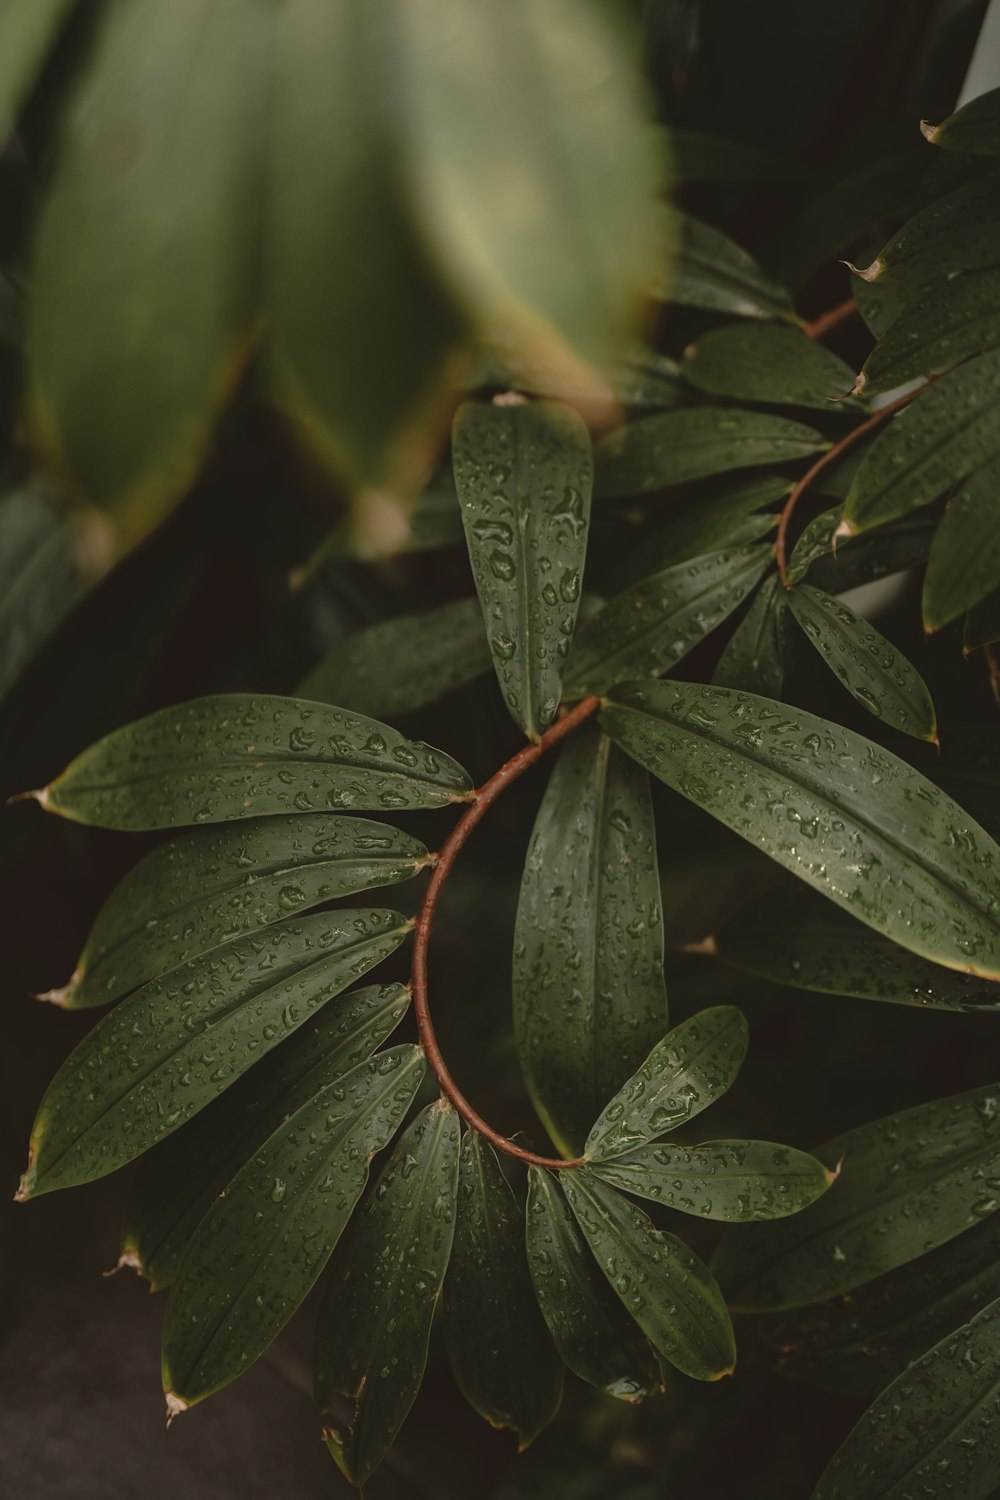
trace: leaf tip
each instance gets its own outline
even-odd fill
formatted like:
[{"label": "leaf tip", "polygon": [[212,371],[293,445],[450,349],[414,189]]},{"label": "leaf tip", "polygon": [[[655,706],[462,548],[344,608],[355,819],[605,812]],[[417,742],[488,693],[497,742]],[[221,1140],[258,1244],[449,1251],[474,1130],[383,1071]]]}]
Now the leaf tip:
[{"label": "leaf tip", "polygon": [[680,945],[678,951],[685,953],[709,956],[716,956],[718,952],[718,944],[715,936],[711,934],[700,940]]},{"label": "leaf tip", "polygon": [[853,273],[868,283],[874,282],[883,270],[883,262],[877,257],[867,268],[859,268],[850,261],[845,259],[840,261]]},{"label": "leaf tip", "polygon": [[40,1002],[53,1004],[61,1008],[66,1008],[74,991],[79,985],[83,977],[83,969],[78,966],[74,971],[70,979],[64,986],[41,992],[32,992],[32,998]]},{"label": "leaf tip", "polygon": [[36,1154],[34,1145],[29,1145],[28,1161],[25,1170],[21,1176],[17,1190],[14,1196],[14,1201],[20,1203],[26,1202],[32,1195],[36,1180],[35,1166]]},{"label": "leaf tip", "polygon": [[867,378],[864,369],[858,373],[849,395],[853,397],[858,397],[862,395],[867,382]]},{"label": "leaf tip", "polygon": [[36,800],[45,811],[51,810],[51,803],[49,795],[49,789],[47,786],[42,788],[23,791],[13,795],[8,798],[5,805],[10,806],[16,803],[28,800]]},{"label": "leaf tip", "polygon": [[849,540],[857,534],[857,530],[849,520],[842,519],[834,531],[832,538],[832,549],[835,557],[838,543],[841,540]]},{"label": "leaf tip", "polygon": [[164,1392],[166,1408],[166,1426],[168,1430],[176,1417],[189,1409],[190,1404],[170,1389]]},{"label": "leaf tip", "polygon": [[936,143],[940,133],[941,127],[932,124],[925,119],[921,119],[919,123],[919,127],[921,134],[925,140],[932,144]]},{"label": "leaf tip", "polygon": [[115,1264],[109,1269],[100,1274],[106,1279],[117,1275],[122,1269],[127,1268],[134,1270],[139,1276],[146,1276],[137,1249],[127,1245],[123,1250]]}]

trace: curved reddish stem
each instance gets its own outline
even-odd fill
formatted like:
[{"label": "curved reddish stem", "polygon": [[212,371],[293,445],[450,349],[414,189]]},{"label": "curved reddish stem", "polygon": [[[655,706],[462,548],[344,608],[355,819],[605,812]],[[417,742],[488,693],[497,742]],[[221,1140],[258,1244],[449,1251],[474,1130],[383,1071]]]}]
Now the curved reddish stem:
[{"label": "curved reddish stem", "polygon": [[810,338],[817,340],[823,337],[828,332],[858,312],[857,304],[853,298],[848,298],[843,302],[821,314],[805,324],[804,331]]},{"label": "curved reddish stem", "polygon": [[525,747],[509,760],[480,788],[438,854],[415,926],[411,976],[412,995],[421,1044],[442,1091],[468,1126],[478,1132],[496,1148],[529,1164],[555,1169],[578,1166],[583,1159],[548,1158],[523,1149],[494,1130],[470,1105],[451,1077],[436,1039],[428,1002],[427,953],[437,902],[457,856],[471,833],[507,786],[594,713],[600,705],[599,697],[591,696],[582,700],[553,724],[538,741]]}]

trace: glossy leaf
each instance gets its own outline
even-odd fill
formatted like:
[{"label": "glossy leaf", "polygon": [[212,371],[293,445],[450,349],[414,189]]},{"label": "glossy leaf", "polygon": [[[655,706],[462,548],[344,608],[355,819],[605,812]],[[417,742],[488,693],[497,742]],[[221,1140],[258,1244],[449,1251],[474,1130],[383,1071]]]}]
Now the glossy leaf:
[{"label": "glossy leaf", "polygon": [[668,260],[660,277],[651,289],[652,294],[668,302],[746,317],[770,319],[794,319],[788,291],[769,279],[751,255],[722,232],[690,216],[676,213],[674,260]]},{"label": "glossy leaf", "polygon": [[599,721],[618,744],[654,774],[876,931],[934,962],[991,979],[1000,978],[1000,931],[997,886],[1000,852],[986,833],[937,787],[897,757],[859,735],[803,711],[735,690],[690,684],[650,682],[616,689]]},{"label": "glossy leaf", "polygon": [[652,1348],[601,1273],[554,1174],[532,1166],[529,1170],[527,1210],[527,1256],[534,1289],[544,1317],[561,1358],[577,1376],[613,1396],[635,1403],[663,1385]]},{"label": "glossy leaf", "polygon": [[599,1178],[615,1187],[679,1211],[710,1219],[738,1222],[768,1221],[798,1213],[826,1192],[835,1178],[821,1163],[804,1152],[770,1142],[747,1140],[722,1140],[689,1147],[666,1144],[638,1146],[609,1161],[594,1160],[592,1170]]},{"label": "glossy leaf", "polygon": [[667,1232],[655,1229],[648,1217],[613,1188],[606,1185],[585,1168],[562,1173],[561,1183],[571,1208],[599,1266],[633,1319],[663,1358],[685,1374],[700,1380],[714,1381],[731,1372],[737,1359],[731,1320],[717,1284],[708,1269],[683,1242]]},{"label": "glossy leaf", "polygon": [[592,466],[589,439],[581,418],[569,408],[552,403],[503,406],[466,403],[455,419],[452,447],[455,477],[472,565],[494,664],[504,698],[516,723],[535,740],[554,719],[559,702],[562,665],[572,640],[580,598],[590,509]]},{"label": "glossy leaf", "polygon": [[493,1426],[511,1428],[517,1433],[520,1447],[524,1449],[555,1416],[562,1397],[563,1371],[532,1290],[524,1243],[524,1215],[505,1179],[492,1146],[471,1130],[464,1135],[460,1157],[457,1218],[453,1248],[444,1289],[445,1328],[451,1365],[466,1400]]},{"label": "glossy leaf", "polygon": [[421,709],[490,671],[491,657],[483,626],[482,612],[477,599],[462,599],[430,610],[393,617],[351,635],[329,653],[301,682],[299,691],[305,698],[342,705],[358,712],[389,719]]},{"label": "glossy leaf", "polygon": [[716,685],[742,688],[770,698],[780,699],[784,679],[787,607],[787,594],[775,573],[765,580],[756,593],[749,610],[730,638],[713,672],[712,681]]},{"label": "glossy leaf", "polygon": [[327,1080],[317,1079],[314,1089],[256,1149],[209,1208],[180,1261],[167,1305],[163,1339],[163,1383],[170,1411],[199,1402],[242,1374],[264,1351],[314,1286],[364,1190],[372,1157],[392,1139],[415,1095],[426,1067],[422,1049],[411,1045],[391,1049]]},{"label": "glossy leaf", "polygon": [[854,381],[852,370],[838,357],[799,329],[780,325],[746,323],[721,327],[704,334],[685,351],[681,369],[685,379],[698,389],[712,395],[762,403],[815,407],[826,412],[845,410],[832,404],[850,392]]},{"label": "glossy leaf", "polygon": [[754,546],[734,552],[720,551],[670,567],[631,586],[583,624],[566,668],[566,690],[568,697],[603,691],[627,678],[667,672],[737,608],[769,567],[770,557],[766,548]]},{"label": "glossy leaf", "polygon": [[100,1020],[67,1059],[44,1094],[32,1131],[29,1162],[19,1190],[23,1198],[100,1177],[128,1162],[186,1122],[327,1001],[396,949],[410,925],[396,912],[358,909],[284,921],[259,934],[234,940],[150,982]]},{"label": "glossy leaf", "polygon": [[831,446],[822,436],[807,426],[784,417],[738,409],[687,408],[646,416],[605,436],[595,445],[595,487],[597,495],[607,498],[625,497],[647,493],[735,469],[785,463],[818,453]]},{"label": "glossy leaf", "polygon": [[52,784],[37,795],[43,806],[75,821],[122,829],[157,829],[286,813],[350,809],[354,811],[436,807],[466,800],[472,787],[467,774],[449,757],[370,718],[306,700],[265,695],[230,694],[196,699],[152,714],[110,734],[77,757]]},{"label": "glossy leaf", "polygon": [[748,1040],[746,1022],[740,1011],[730,1006],[717,1006],[697,1014],[669,1032],[652,1050],[640,1068],[604,1108],[592,1128],[585,1144],[585,1155],[595,1164],[606,1163],[679,1128],[711,1105],[731,1087],[745,1058]]},{"label": "glossy leaf", "polygon": [[1000,224],[1000,205],[997,174],[977,174],[972,180],[933,200],[913,215],[883,248],[873,262],[860,273],[884,304],[879,310],[880,338],[905,307],[915,306],[949,290],[958,274],[996,266],[996,237]]},{"label": "glossy leaf", "polygon": [[1000,156],[1000,88],[994,88],[974,98],[950,115],[939,126],[922,122],[921,127],[925,138],[938,147],[977,155]]},{"label": "glossy leaf", "polygon": [[1000,460],[999,456],[967,478],[950,499],[932,544],[923,586],[923,614],[925,625],[929,630],[939,629],[1000,587]]},{"label": "glossy leaf", "polygon": [[323,814],[295,814],[183,835],[158,846],[127,874],[101,909],[68,987],[45,997],[71,1009],[102,1004],[229,941],[321,903],[359,892],[408,880],[429,862],[425,846],[390,826],[365,819]]},{"label": "glossy leaf", "polygon": [[788,592],[788,608],[813,646],[852,696],[870,713],[898,731],[937,744],[936,714],[926,683],[909,661],[884,636],[843,602],[805,583]]},{"label": "glossy leaf", "polygon": [[788,579],[794,586],[808,575],[810,582],[830,593],[841,593],[865,583],[923,564],[927,559],[938,522],[937,514],[919,510],[854,537],[844,537],[837,533],[844,515],[842,506],[836,506],[822,513],[806,526],[795,545],[789,560]]},{"label": "glossy leaf", "polygon": [[[458,1117],[443,1098],[424,1109],[402,1137],[340,1246],[328,1285],[317,1332],[315,1384],[318,1406],[336,1426],[327,1427],[327,1445],[343,1472],[362,1487],[383,1458],[416,1397],[424,1371],[431,1324],[450,1256],[455,1226],[460,1140]],[[346,1428],[330,1405],[337,1394],[347,1397],[354,1411]]]},{"label": "glossy leaf", "polygon": [[663,973],[664,943],[652,804],[647,776],[603,736],[589,728],[578,732],[560,753],[535,824],[522,879],[514,942],[513,975],[514,1022],[520,1063],[531,1098],[553,1141],[570,1156],[578,1152],[601,1106],[631,1074],[667,1026],[667,1001]]},{"label": "glossy leaf", "polygon": [[829,1194],[793,1218],[779,1223],[729,1231],[712,1263],[734,1306],[765,1311],[802,1305],[848,1292],[948,1241],[1000,1207],[996,1183],[1000,1170],[1000,1089],[991,1085],[900,1112],[854,1129],[816,1148],[816,1154],[831,1167],[843,1162],[838,1181]]},{"label": "glossy leaf", "polygon": [[32,0],[28,5],[18,4],[8,7],[3,19],[4,44],[0,56],[0,134],[7,135],[33,86],[62,24],[78,0]]},{"label": "glossy leaf", "polygon": [[859,374],[856,389],[866,394],[891,391],[913,380],[948,369],[963,360],[1000,345],[1000,270],[991,269],[969,272],[948,283],[946,291],[904,310],[877,344]]},{"label": "glossy leaf", "polygon": [[658,570],[720,550],[732,551],[749,545],[771,531],[776,524],[776,515],[763,509],[786,497],[792,483],[780,477],[764,475],[730,485],[720,494],[707,496],[691,508],[678,508],[645,536],[637,554],[627,557],[615,574],[616,580],[629,583]]},{"label": "glossy leaf", "polygon": [[182,1255],[204,1215],[233,1178],[284,1121],[309,1100],[324,1083],[356,1067],[384,1041],[404,1017],[410,997],[402,985],[372,985],[336,998],[185,1126],[143,1156],[123,1213],[121,1264],[133,1266],[157,1290],[172,1283]]}]

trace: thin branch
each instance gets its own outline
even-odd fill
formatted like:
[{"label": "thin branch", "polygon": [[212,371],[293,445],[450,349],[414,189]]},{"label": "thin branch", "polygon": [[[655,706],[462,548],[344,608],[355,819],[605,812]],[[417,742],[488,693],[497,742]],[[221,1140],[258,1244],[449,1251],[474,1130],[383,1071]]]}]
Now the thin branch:
[{"label": "thin branch", "polygon": [[441,891],[459,853],[471,833],[504,790],[549,750],[595,713],[600,705],[599,697],[591,696],[582,700],[548,729],[537,743],[529,744],[503,765],[476,793],[470,805],[439,852],[415,926],[411,979],[413,1000],[421,1044],[442,1091],[468,1126],[478,1132],[496,1148],[529,1164],[555,1169],[580,1165],[582,1159],[547,1158],[525,1150],[492,1129],[470,1105],[451,1077],[437,1042],[429,1010],[427,976],[427,953],[434,916]]},{"label": "thin branch", "polygon": [[812,339],[819,340],[828,332],[858,312],[858,306],[853,298],[848,298],[843,302],[821,314],[815,319],[804,324],[804,331]]}]

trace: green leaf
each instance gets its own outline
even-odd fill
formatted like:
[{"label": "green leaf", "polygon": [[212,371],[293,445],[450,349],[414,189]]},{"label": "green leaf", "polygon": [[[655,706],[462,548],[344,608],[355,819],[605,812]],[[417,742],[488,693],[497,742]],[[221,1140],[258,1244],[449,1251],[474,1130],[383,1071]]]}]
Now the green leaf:
[{"label": "green leaf", "polygon": [[838,535],[843,516],[843,506],[837,506],[822,513],[807,525],[796,542],[789,561],[788,576],[790,585],[795,586],[808,574],[811,582],[831,593],[839,594],[865,583],[923,564],[927,558],[938,522],[937,514],[919,510],[854,537]]},{"label": "green leaf", "polygon": [[869,712],[896,730],[937,744],[937,730],[935,710],[926,683],[909,661],[884,636],[843,602],[805,583],[787,592],[789,610],[813,646],[852,696]]},{"label": "green leaf", "polygon": [[[397,1145],[340,1246],[329,1281],[317,1331],[315,1385],[317,1402],[325,1416],[338,1425],[327,1429],[327,1445],[346,1477],[362,1487],[384,1457],[411,1407],[424,1374],[431,1324],[450,1256],[455,1225],[460,1143],[459,1118],[443,1098],[421,1112]],[[345,1429],[330,1405],[338,1393],[354,1404],[349,1426]]]},{"label": "green leaf", "polygon": [[860,372],[855,389],[866,394],[889,391],[921,377],[945,370],[965,359],[1000,345],[1000,272],[996,268],[962,274],[938,294],[905,309],[875,346]]},{"label": "green leaf", "polygon": [[136,0],[104,9],[98,37],[62,131],[54,178],[45,199],[35,246],[28,339],[32,423],[76,489],[113,512],[121,545],[128,545],[157,523],[190,484],[208,447],[214,421],[234,387],[254,336],[253,284],[258,152],[262,141],[271,7],[242,0]]},{"label": "green leaf", "polygon": [[672,1209],[710,1219],[737,1222],[768,1221],[798,1213],[827,1191],[835,1176],[811,1155],[786,1146],[755,1140],[710,1141],[695,1147],[659,1144],[636,1147],[610,1161],[594,1160],[592,1170],[601,1180],[627,1192],[660,1203]]},{"label": "green leaf", "polygon": [[929,502],[952,485],[1000,454],[1000,349],[973,358],[948,374],[893,419],[868,450],[846,501],[843,519],[852,532],[864,531]]},{"label": "green leaf", "polygon": [[374,716],[391,718],[423,708],[490,671],[491,659],[478,599],[462,599],[430,610],[393,617],[351,635],[328,654],[301,682],[298,692],[310,699],[338,704]]},{"label": "green leaf", "polygon": [[32,0],[28,5],[17,3],[7,7],[3,20],[3,48],[0,52],[0,134],[8,135],[44,64],[48,53],[77,0]]},{"label": "green leaf", "polygon": [[754,514],[765,507],[785,498],[791,489],[791,482],[779,476],[756,476],[726,488],[721,494],[704,496],[696,506],[680,507],[645,537],[633,556],[627,557],[615,574],[616,579],[626,582],[649,576],[651,572],[687,561],[721,549],[732,551],[750,544],[773,529],[777,519],[772,513]]},{"label": "green leaf", "polygon": [[733,1084],[746,1054],[748,1038],[745,1017],[733,1006],[716,1006],[693,1016],[661,1038],[639,1069],[601,1111],[586,1140],[585,1154],[595,1165],[615,1159],[685,1124],[721,1097]]},{"label": "green leaf", "polygon": [[[449,461],[447,468],[437,472],[415,499],[406,514],[407,528],[394,530],[391,536],[379,537],[378,559],[464,545],[464,534],[457,494],[455,490]],[[292,574],[291,583],[295,589],[304,586],[342,560],[373,561],[372,537],[361,523],[362,511],[356,506],[347,518],[331,530],[302,566]]]},{"label": "green leaf", "polygon": [[623,349],[611,364],[602,366],[600,371],[568,362],[557,354],[548,357],[536,348],[525,350],[498,338],[491,345],[478,383],[484,387],[499,386],[515,391],[571,402],[606,403],[609,399],[628,407],[656,409],[682,404],[690,397],[680,377],[679,365],[672,358],[638,345]]},{"label": "green leaf", "polygon": [[997,1338],[1000,1299],[987,1304],[971,1321],[930,1350],[887,1388],[857,1423],[828,1466],[813,1493],[813,1500],[909,1500],[913,1495],[935,1493],[944,1474],[947,1489],[964,1500],[990,1500],[1000,1479],[1000,1448],[995,1425],[996,1392],[1000,1374],[1000,1342]]},{"label": "green leaf", "polygon": [[923,586],[923,618],[927,630],[937,630],[1000,588],[1000,460],[999,456],[967,478],[950,499],[932,544]]},{"label": "green leaf", "polygon": [[669,127],[666,133],[672,164],[672,183],[676,186],[686,182],[705,181],[735,183],[756,182],[763,178],[784,176],[789,169],[781,159],[746,142],[733,140],[700,130]]},{"label": "green leaf", "polygon": [[725,326],[706,333],[686,349],[681,368],[684,378],[698,389],[713,395],[761,403],[815,407],[828,413],[846,410],[833,404],[850,392],[854,383],[853,372],[842,360],[796,327],[752,323]]},{"label": "green leaf", "polygon": [[186,834],[158,846],[127,874],[100,911],[69,986],[45,997],[71,1009],[100,1005],[233,939],[313,906],[365,890],[404,882],[429,863],[425,846],[392,827],[365,819],[323,814],[296,814]]},{"label": "green leaf", "polygon": [[451,1365],[466,1400],[493,1426],[513,1428],[523,1450],[554,1417],[562,1399],[563,1371],[533,1293],[525,1250],[524,1215],[502,1173],[494,1149],[472,1130],[464,1135],[460,1157],[457,1219],[453,1249],[444,1289],[445,1328]]},{"label": "green leaf", "polygon": [[737,627],[725,648],[713,672],[712,681],[716,685],[742,688],[770,698],[780,699],[784,679],[785,661],[787,605],[788,595],[774,573],[766,579],[755,595],[749,611]]},{"label": "green leaf", "polygon": [[1000,640],[1000,590],[997,590],[972,607],[966,617],[963,635],[963,649],[967,653],[980,647],[993,644]]},{"label": "green leaf", "polygon": [[354,811],[437,807],[467,800],[472,787],[466,772],[449,757],[370,718],[306,700],[268,695],[227,694],[202,698],[159,711],[111,733],[77,757],[51,785],[36,795],[46,809],[80,822],[128,830],[155,829],[287,813],[346,809]]},{"label": "green leaf", "polygon": [[453,463],[469,552],[495,667],[505,701],[516,723],[535,740],[554,719],[559,702],[562,664],[572,640],[580,598],[592,490],[592,463],[588,433],[580,417],[569,408],[549,402],[503,406],[468,403],[457,412],[453,435]]},{"label": "green leaf", "polygon": [[29,1162],[20,1190],[22,1198],[91,1180],[115,1170],[185,1123],[319,1007],[400,946],[411,924],[394,912],[358,908],[285,921],[256,934],[234,940],[155,979],[121,1003],[89,1032],[59,1070],[42,1099],[32,1131]]},{"label": "green leaf", "polygon": [[566,669],[566,694],[572,697],[603,691],[626,678],[667,672],[734,611],[755,586],[771,563],[768,549],[756,546],[733,552],[720,551],[670,567],[631,586],[583,624]]},{"label": "green leaf", "polygon": [[653,813],[647,776],[589,725],[562,748],[535,824],[522,878],[514,940],[513,999],[518,1055],[530,1096],[553,1141],[570,1156],[578,1152],[598,1111],[638,1065],[667,1025],[667,1001],[663,973],[664,945]]},{"label": "green leaf", "polygon": [[372,1157],[391,1140],[418,1090],[426,1065],[422,1049],[408,1044],[367,1059],[347,1074],[316,1079],[313,1089],[257,1148],[208,1209],[180,1261],[167,1305],[163,1339],[163,1384],[170,1412],[195,1404],[235,1379],[260,1356],[310,1292],[342,1234],[365,1187]]},{"label": "green leaf", "polygon": [[827,449],[831,445],[811,428],[783,417],[739,409],[684,408],[648,416],[622,427],[600,439],[595,448],[595,493],[606,499],[644,494],[735,469],[781,463],[803,458]]},{"label": "green leaf", "polygon": [[121,1264],[133,1266],[157,1291],[174,1281],[181,1256],[205,1214],[241,1168],[285,1120],[311,1099],[319,1087],[360,1064],[390,1035],[407,1011],[409,994],[400,984],[373,985],[339,996],[189,1122],[143,1156],[127,1201],[123,1220]]},{"label": "green leaf", "polygon": [[655,1228],[643,1212],[584,1168],[562,1173],[561,1184],[574,1214],[600,1268],[630,1314],[662,1357],[682,1372],[698,1380],[714,1381],[732,1372],[737,1357],[731,1322],[716,1281],[697,1256],[675,1236]]},{"label": "green leaf", "polygon": [[1000,988],[968,974],[928,962],[883,937],[808,888],[787,881],[778,892],[771,892],[737,912],[712,940],[712,950],[725,964],[775,983],[809,991],[936,1009],[968,1012],[1000,1010]]},{"label": "green leaf", "polygon": [[974,98],[934,127],[922,121],[921,128],[926,140],[944,149],[989,156],[1000,156],[1000,88],[995,88]]},{"label": "green leaf", "polygon": [[941,790],[895,756],[861,736],[801,710],[733,690],[692,684],[649,682],[616,689],[599,720],[614,741],[666,783],[875,930],[934,962],[991,979],[1000,978],[997,881],[1000,852],[986,833]]},{"label": "green leaf", "polygon": [[659,278],[650,289],[652,295],[666,302],[752,318],[795,320],[788,291],[769,279],[751,255],[722,232],[690,216],[675,211],[673,216],[676,238],[672,258],[667,256]]},{"label": "green leaf", "polygon": [[850,1291],[942,1244],[1000,1208],[994,1181],[1000,1172],[1000,1093],[994,1084],[900,1112],[849,1131],[816,1148],[816,1156],[833,1166],[843,1163],[838,1182],[829,1194],[790,1220],[727,1232],[712,1265],[726,1288],[731,1303],[745,1309],[772,1310],[806,1304]]}]

